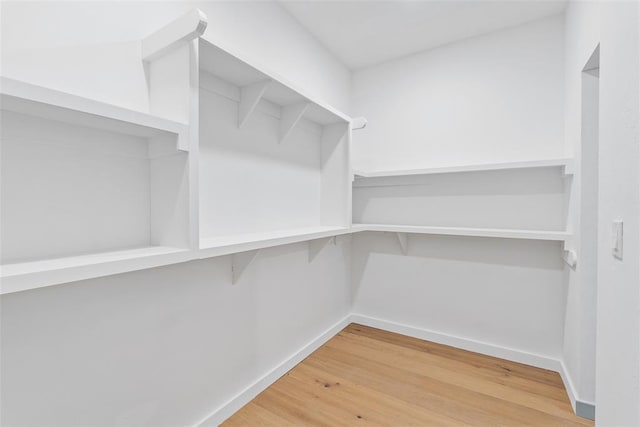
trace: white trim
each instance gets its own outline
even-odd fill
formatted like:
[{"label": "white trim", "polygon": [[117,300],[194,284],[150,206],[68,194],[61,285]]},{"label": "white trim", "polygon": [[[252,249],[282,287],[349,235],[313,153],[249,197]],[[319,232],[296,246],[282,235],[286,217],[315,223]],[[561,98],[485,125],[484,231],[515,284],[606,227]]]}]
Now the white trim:
[{"label": "white trim", "polygon": [[334,336],[351,323],[351,316],[348,315],[303,347],[248,387],[215,410],[207,417],[196,425],[203,427],[216,426],[223,422],[250,401],[303,360]]},{"label": "white trim", "polygon": [[595,407],[595,402],[589,401],[581,400],[578,394],[564,361],[560,361],[560,369],[558,372],[560,375],[572,407],[573,411],[578,416],[589,419],[594,419]]},{"label": "white trim", "polygon": [[574,412],[576,412],[576,403],[577,393],[565,364],[564,361],[560,361],[560,368],[558,372],[560,375]]},{"label": "white trim", "polygon": [[478,353],[557,372],[561,377],[573,410],[579,416],[590,418],[576,412],[576,403],[584,408],[594,410],[596,404],[579,400],[574,386],[569,375],[563,360],[493,344],[424,329],[360,314],[352,313],[341,320],[299,350],[269,372],[212,412],[207,418],[195,425],[202,427],[216,426],[222,423],[290,370],[351,323],[355,323],[395,333]]},{"label": "white trim", "polygon": [[208,21],[206,16],[200,9],[193,9],[142,39],[141,44],[141,56],[143,61],[150,62],[166,54],[170,51],[182,45],[203,35],[206,29]]},{"label": "white trim", "polygon": [[573,410],[576,415],[588,419],[594,419],[595,403],[580,399],[563,360],[492,344],[424,329],[358,314],[352,314],[351,319],[352,323],[357,323],[367,326],[378,328],[383,330],[417,338],[499,358],[553,371],[558,373],[562,380]]},{"label": "white trim", "polygon": [[483,354],[558,372],[561,365],[561,360],[550,357],[474,340],[433,331],[359,314],[352,314],[351,319],[352,323],[356,323],[396,333],[437,343],[452,346],[461,349]]}]

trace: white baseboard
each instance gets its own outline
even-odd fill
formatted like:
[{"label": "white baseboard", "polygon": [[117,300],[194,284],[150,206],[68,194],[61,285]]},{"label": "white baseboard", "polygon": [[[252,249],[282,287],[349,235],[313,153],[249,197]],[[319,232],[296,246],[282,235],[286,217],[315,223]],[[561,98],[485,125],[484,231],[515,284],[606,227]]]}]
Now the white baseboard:
[{"label": "white baseboard", "polygon": [[561,377],[574,411],[578,415],[585,418],[593,419],[595,412],[595,404],[582,401],[578,398],[574,385],[562,360],[550,357],[474,340],[433,331],[359,314],[352,314],[342,319],[288,358],[279,365],[215,410],[205,419],[196,425],[203,427],[217,426],[228,418],[250,401],[330,339],[351,323],[356,323],[408,336],[483,354],[558,372]]},{"label": "white baseboard", "polygon": [[577,392],[570,375],[563,360],[561,361],[561,365],[559,373],[575,414],[581,417],[593,420],[595,420],[595,403],[593,402],[585,401],[580,399]]},{"label": "white baseboard", "polygon": [[564,384],[568,396],[575,414],[584,418],[595,419],[595,403],[581,400],[578,395],[565,365],[562,360],[474,340],[428,330],[358,314],[351,314],[351,322],[421,339],[504,359],[558,372]]},{"label": "white baseboard", "polygon": [[346,316],[284,361],[262,377],[215,410],[207,417],[196,425],[203,427],[217,426],[228,418],[285,374],[330,339],[351,323],[351,316]]},{"label": "white baseboard", "polygon": [[559,372],[564,385],[572,407],[575,413],[576,410],[576,405],[577,395],[576,390],[574,386],[568,371],[563,361],[562,360]]},{"label": "white baseboard", "polygon": [[381,319],[358,314],[352,314],[351,319],[352,322],[404,335],[483,354],[558,372],[561,370],[561,361],[554,358],[501,346],[424,329]]}]

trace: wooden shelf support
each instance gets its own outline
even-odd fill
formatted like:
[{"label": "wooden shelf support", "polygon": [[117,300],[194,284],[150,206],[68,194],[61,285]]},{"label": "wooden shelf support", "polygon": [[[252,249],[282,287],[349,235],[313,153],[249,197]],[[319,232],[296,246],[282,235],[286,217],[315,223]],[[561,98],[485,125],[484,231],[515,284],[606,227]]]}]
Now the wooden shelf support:
[{"label": "wooden shelf support", "polygon": [[310,263],[314,260],[317,256],[330,242],[336,245],[336,236],[327,237],[308,241],[308,259]]},{"label": "wooden shelf support", "polygon": [[408,254],[408,236],[406,233],[402,233],[398,232],[400,233],[396,233],[401,250],[404,256]]},{"label": "wooden shelf support", "polygon": [[258,250],[254,250],[232,254],[232,264],[231,268],[232,278],[232,284],[236,284],[249,266],[255,259],[259,252],[259,248]]},{"label": "wooden shelf support", "polygon": [[280,143],[284,142],[288,136],[289,136],[296,125],[302,117],[310,105],[307,101],[303,103],[289,105],[282,107],[281,119],[280,124]]},{"label": "wooden shelf support", "polygon": [[240,91],[240,100],[238,108],[238,127],[242,128],[248,118],[256,108],[272,80],[266,79],[261,81],[242,87]]},{"label": "wooden shelf support", "polygon": [[203,35],[207,26],[207,17],[203,12],[198,9],[193,9],[156,31],[142,39],[141,46],[141,53],[143,61],[148,62],[152,61],[166,54],[172,50]]}]

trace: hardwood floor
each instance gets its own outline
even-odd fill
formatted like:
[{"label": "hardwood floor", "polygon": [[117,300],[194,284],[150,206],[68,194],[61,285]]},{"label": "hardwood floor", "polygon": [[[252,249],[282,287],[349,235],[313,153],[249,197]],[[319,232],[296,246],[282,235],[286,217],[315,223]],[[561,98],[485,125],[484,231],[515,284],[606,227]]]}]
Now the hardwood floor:
[{"label": "hardwood floor", "polygon": [[594,422],[574,416],[559,375],[553,372],[391,333],[355,324],[351,324],[226,421],[222,426],[327,426],[350,425],[423,426],[471,425],[476,426],[592,426]]}]

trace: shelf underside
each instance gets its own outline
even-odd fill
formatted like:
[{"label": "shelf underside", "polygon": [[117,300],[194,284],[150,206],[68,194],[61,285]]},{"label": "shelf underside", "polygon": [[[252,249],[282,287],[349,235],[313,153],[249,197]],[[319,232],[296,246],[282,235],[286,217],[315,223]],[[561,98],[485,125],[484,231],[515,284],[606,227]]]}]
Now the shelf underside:
[{"label": "shelf underside", "polygon": [[564,242],[572,235],[565,231],[535,230],[483,228],[455,227],[425,226],[401,225],[379,224],[353,224],[353,231],[368,231],[391,232],[415,234],[440,235],[475,237],[505,238],[512,239],[520,239],[558,241]]},{"label": "shelf underside", "polygon": [[490,171],[513,170],[538,168],[561,167],[564,169],[564,174],[568,175],[572,173],[572,159],[564,158],[552,159],[485,164],[464,165],[460,166],[438,167],[420,169],[402,170],[376,171],[367,172],[361,171],[354,171],[356,182],[364,182],[371,181],[374,177],[379,179],[440,174],[476,172]]},{"label": "shelf underside", "polygon": [[1,265],[1,272],[2,282],[0,288],[0,294],[12,293],[30,289],[127,272],[188,261],[194,257],[187,249],[159,246],[146,247],[52,259]]},{"label": "shelf underside", "polygon": [[311,227],[272,231],[203,238],[200,241],[200,258],[231,254],[246,251],[266,248],[300,242],[352,233],[354,231],[349,227],[317,226],[319,227]]},{"label": "shelf underside", "polygon": [[308,107],[304,113],[305,118],[321,125],[350,122],[350,118],[331,107],[304,95],[298,90],[283,82],[281,78],[265,71],[261,71],[246,61],[201,38],[200,69],[217,77],[239,88],[243,88],[268,81],[270,82],[259,98],[282,107],[297,105],[308,103]]}]

